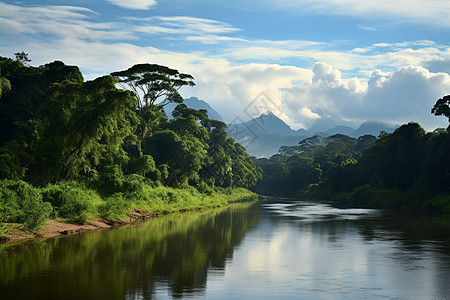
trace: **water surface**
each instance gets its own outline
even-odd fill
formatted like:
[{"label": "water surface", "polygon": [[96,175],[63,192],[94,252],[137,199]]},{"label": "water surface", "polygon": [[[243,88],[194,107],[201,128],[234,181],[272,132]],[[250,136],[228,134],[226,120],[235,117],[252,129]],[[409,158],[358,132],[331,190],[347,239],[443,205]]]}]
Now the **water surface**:
[{"label": "water surface", "polygon": [[229,207],[202,212],[177,214],[151,220],[142,225],[45,240],[37,240],[15,245],[0,245],[0,299],[162,299],[181,298],[206,299],[450,299],[450,221],[443,219],[392,217],[375,210],[355,209],[338,209],[324,203],[313,203],[288,200],[235,204]]}]

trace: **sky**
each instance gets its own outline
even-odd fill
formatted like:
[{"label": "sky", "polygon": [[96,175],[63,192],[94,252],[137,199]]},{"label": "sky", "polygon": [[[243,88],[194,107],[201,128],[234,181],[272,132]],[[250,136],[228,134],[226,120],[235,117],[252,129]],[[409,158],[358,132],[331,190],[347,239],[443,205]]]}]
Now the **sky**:
[{"label": "sky", "polygon": [[37,66],[57,60],[80,68],[87,81],[113,72],[126,69],[137,63],[152,63],[164,65],[194,75],[196,87],[183,87],[180,91],[184,98],[195,96],[207,102],[220,113],[228,123],[248,120],[267,110],[271,110],[294,129],[300,128],[322,130],[338,125],[357,127],[364,121],[376,121],[399,125],[412,121],[419,123],[428,131],[449,125],[447,118],[433,116],[430,111],[436,100],[450,93],[450,0],[384,0],[372,1],[350,0],[230,0],[226,1],[210,0],[62,0],[6,1],[0,0],[0,56],[14,58],[14,52],[25,51],[31,60],[31,65]]}]

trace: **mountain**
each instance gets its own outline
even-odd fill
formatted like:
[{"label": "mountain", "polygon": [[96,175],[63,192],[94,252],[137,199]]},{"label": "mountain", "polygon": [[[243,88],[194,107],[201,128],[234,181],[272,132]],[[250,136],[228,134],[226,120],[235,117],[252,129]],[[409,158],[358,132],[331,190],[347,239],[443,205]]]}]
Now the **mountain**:
[{"label": "mountain", "polygon": [[329,129],[325,131],[327,134],[332,135],[338,134],[342,134],[350,136],[353,136],[355,129],[347,126],[336,126],[334,127]]},{"label": "mountain", "polygon": [[250,155],[258,157],[269,157],[278,152],[279,148],[284,145],[291,146],[298,144],[298,142],[307,137],[304,130],[294,131],[283,121],[271,112],[267,112],[254,119],[246,122],[240,123],[229,124],[227,129],[228,135],[236,141],[244,146]]},{"label": "mountain", "polygon": [[[380,131],[393,132],[396,128],[384,123],[378,122],[366,122],[362,124],[356,129],[346,126],[336,126],[320,132],[311,132],[304,129],[293,130],[285,122],[269,111],[253,119],[246,122],[240,123],[229,124],[227,129],[228,135],[236,141],[244,146],[250,155],[258,157],[270,157],[280,151],[280,147],[285,146],[296,146],[304,139],[315,136],[319,136],[323,138],[340,134],[355,138],[365,135],[379,136]],[[195,97],[184,99],[184,104],[193,109],[203,109],[207,110],[209,118],[212,119],[223,121],[222,116],[206,102]],[[173,110],[177,104],[171,103],[165,106],[166,115],[171,119]]]},{"label": "mountain", "polygon": [[385,123],[379,122],[375,122],[371,121],[373,122],[366,122],[360,125],[361,126],[357,129],[356,129],[353,135],[354,137],[358,137],[364,135],[370,134],[371,135],[378,136],[380,133],[380,131],[384,131],[388,133],[392,133],[398,126],[393,127]]},{"label": "mountain", "polygon": [[[206,102],[197,98],[198,97],[193,97],[185,99],[183,103],[190,108],[192,108],[198,110],[203,109],[207,110],[209,119],[213,119],[216,120],[223,121],[223,119],[219,113],[215,110]],[[170,103],[164,107],[165,112],[169,119],[172,119],[172,112],[178,104],[176,103]]]},{"label": "mountain", "polygon": [[[250,155],[258,157],[270,157],[276,153],[291,152],[301,152],[306,145],[298,144],[308,138],[307,142],[315,142],[312,144],[323,143],[327,144],[330,141],[340,138],[357,138],[366,135],[378,136],[380,131],[393,132],[396,128],[384,123],[378,122],[366,122],[362,124],[356,129],[346,126],[338,126],[319,132],[310,132],[304,129],[293,130],[283,121],[271,112],[267,112],[254,119],[241,123],[229,124],[227,129],[228,135],[238,142],[242,144]],[[333,138],[328,139],[329,136]]]},{"label": "mountain", "polygon": [[391,133],[399,126],[393,127],[385,123],[380,122],[370,121],[371,122],[366,122],[360,125],[356,130],[350,127],[346,126],[337,126],[329,129],[324,132],[330,135],[339,134],[349,135],[348,136],[356,138],[365,135],[369,135],[378,136],[380,133],[380,131],[386,131],[387,133]]},{"label": "mountain", "polygon": [[240,123],[231,124],[228,126],[237,126],[243,129],[251,129],[256,132],[261,133],[294,136],[298,135],[297,131],[292,130],[289,125],[288,125],[274,114],[270,111],[260,115],[259,117],[253,119],[246,122]]}]

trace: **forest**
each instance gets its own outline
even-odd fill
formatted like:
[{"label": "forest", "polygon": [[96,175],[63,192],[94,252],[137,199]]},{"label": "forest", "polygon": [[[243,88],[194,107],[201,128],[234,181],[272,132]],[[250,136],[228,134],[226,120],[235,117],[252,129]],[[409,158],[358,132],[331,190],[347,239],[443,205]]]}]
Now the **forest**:
[{"label": "forest", "polygon": [[[378,137],[367,135],[355,139],[341,134],[326,137],[314,136],[300,141],[298,145],[281,147],[279,153],[268,159],[250,157],[242,146],[227,136],[225,122],[209,119],[206,111],[187,108],[179,92],[181,88],[196,85],[192,76],[164,66],[153,64],[139,64],[122,71],[114,72],[91,81],[85,81],[79,68],[56,61],[37,67],[30,66],[27,54],[16,52],[16,59],[0,57],[0,194],[0,235],[4,233],[6,223],[20,223],[29,229],[40,229],[48,219],[57,218],[69,222],[83,224],[95,218],[114,220],[125,217],[136,208],[149,213],[177,211],[224,205],[229,202],[256,198],[256,194],[288,197],[330,200],[338,206],[384,208],[432,214],[450,214],[450,139],[449,128],[427,132],[418,124],[413,122],[401,126],[392,133],[381,132]],[[436,101],[431,113],[450,117],[450,95]],[[177,103],[170,120],[165,115],[164,106],[170,103]]]},{"label": "forest", "polygon": [[[440,129],[427,133],[419,124],[412,122],[401,126],[392,133],[381,132],[379,136],[365,135],[356,139],[340,134],[327,137],[315,136],[301,141],[297,146],[281,147],[279,153],[268,159],[255,159],[255,164],[263,170],[263,179],[254,186],[254,191],[264,195],[271,195],[328,200],[341,207],[385,208],[390,210],[434,215],[439,214],[450,214],[450,135],[448,130]],[[434,114],[448,116],[448,101],[450,97],[446,96],[438,101],[432,110]]]},{"label": "forest", "polygon": [[[49,218],[59,218],[69,222],[83,224],[94,218],[119,219],[137,208],[147,212],[165,212],[223,205],[230,201],[255,199],[256,195],[246,189],[261,179],[261,174],[243,147],[227,136],[225,123],[209,119],[206,111],[190,109],[184,104],[178,89],[195,85],[193,76],[167,67],[153,64],[141,64],[86,82],[78,67],[66,65],[59,60],[37,67],[30,66],[27,54],[16,53],[16,59],[0,57],[0,176],[0,235],[4,229],[4,223],[21,223],[30,229],[41,228]],[[171,120],[166,117],[163,107],[169,103],[178,103]]]}]

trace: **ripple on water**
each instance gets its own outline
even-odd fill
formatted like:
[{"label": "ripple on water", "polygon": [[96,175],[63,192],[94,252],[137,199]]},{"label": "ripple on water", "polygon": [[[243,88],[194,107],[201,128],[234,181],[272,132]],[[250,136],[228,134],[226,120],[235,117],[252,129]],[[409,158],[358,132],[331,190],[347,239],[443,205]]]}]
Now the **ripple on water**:
[{"label": "ripple on water", "polygon": [[296,218],[303,221],[318,221],[341,220],[356,220],[362,218],[373,217],[378,216],[378,210],[353,208],[345,209],[337,208],[325,203],[300,202],[302,203],[273,203],[263,204],[264,208],[269,211],[286,217]]}]

